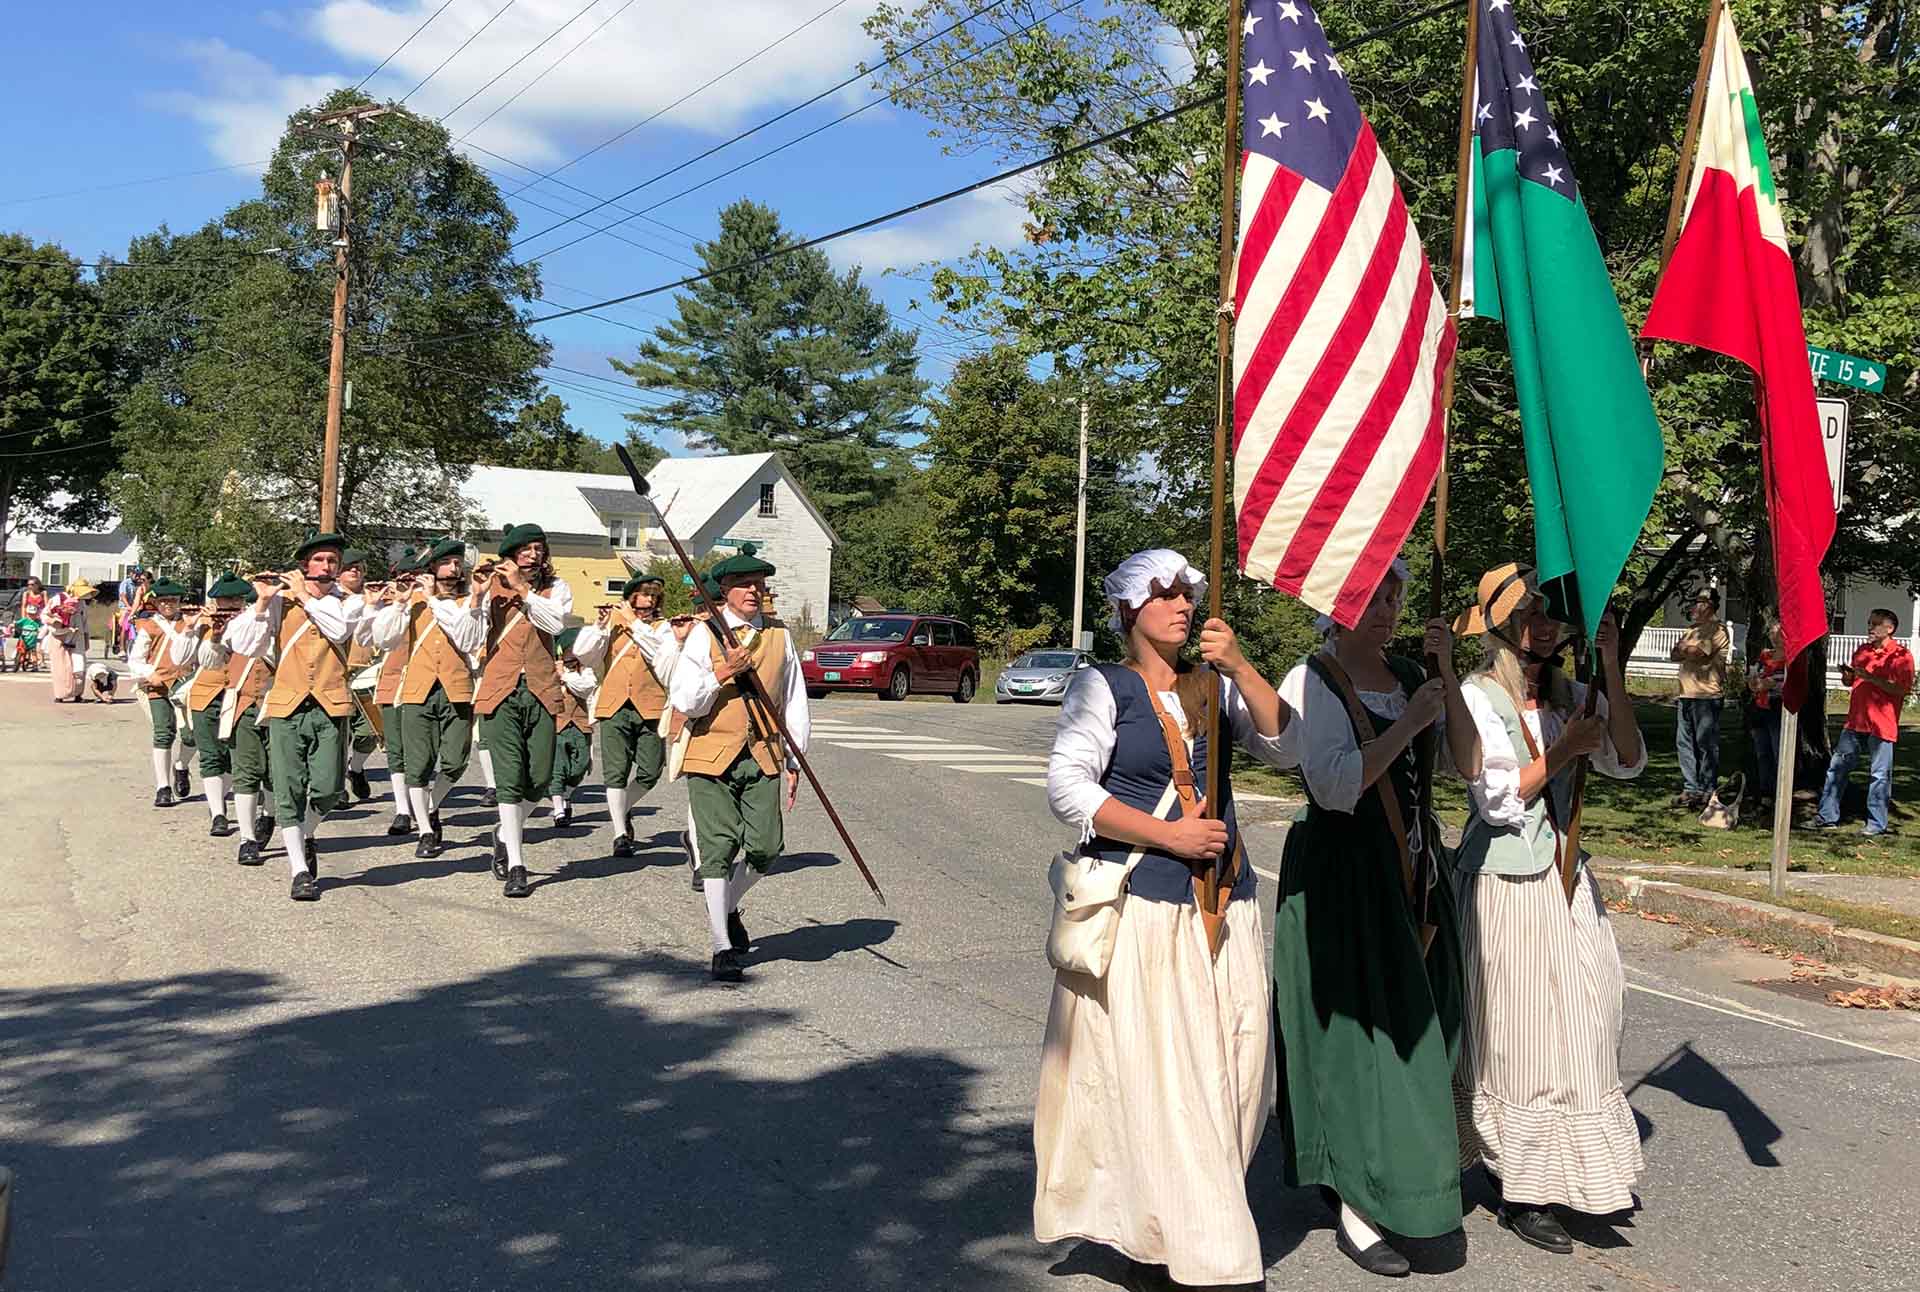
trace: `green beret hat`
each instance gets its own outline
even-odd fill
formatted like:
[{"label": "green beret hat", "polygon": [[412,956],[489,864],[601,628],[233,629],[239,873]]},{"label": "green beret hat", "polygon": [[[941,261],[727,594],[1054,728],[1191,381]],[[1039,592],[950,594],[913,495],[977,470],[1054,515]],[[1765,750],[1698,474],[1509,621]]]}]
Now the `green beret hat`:
[{"label": "green beret hat", "polygon": [[427,551],[417,557],[417,569],[427,570],[448,557],[459,557],[464,559],[466,551],[466,542],[461,539],[449,537],[438,541]]},{"label": "green beret hat", "polygon": [[208,590],[208,595],[215,598],[240,597],[251,597],[256,593],[251,583],[228,570]]},{"label": "green beret hat", "polygon": [[755,545],[749,543],[743,545],[735,554],[716,564],[710,569],[708,577],[717,584],[733,577],[754,578],[772,576],[776,571],[776,567],[758,557]]},{"label": "green beret hat", "polygon": [[622,587],[621,592],[622,598],[630,596],[636,591],[647,586],[656,586],[664,589],[664,580],[658,576],[641,571],[630,576]]},{"label": "green beret hat", "polygon": [[420,567],[420,556],[413,546],[405,546],[393,560],[390,567],[390,573],[395,576],[416,573]]},{"label": "green beret hat", "polygon": [[188,595],[188,589],[182,585],[170,579],[161,579],[152,585],[151,592],[153,596],[161,598],[181,598]]},{"label": "green beret hat", "polygon": [[302,561],[311,553],[321,548],[332,547],[346,551],[346,540],[342,534],[335,532],[319,532],[310,530],[304,540],[295,548],[292,560]]},{"label": "green beret hat", "polygon": [[350,547],[343,550],[341,558],[341,568],[345,569],[357,565],[364,565],[368,559],[368,553],[363,549]]},{"label": "green beret hat", "polygon": [[555,644],[559,653],[564,655],[573,653],[573,649],[581,630],[581,626],[574,626],[564,630],[555,637]]},{"label": "green beret hat", "polygon": [[522,524],[508,527],[504,530],[498,549],[498,556],[505,558],[510,557],[520,548],[534,542],[547,542],[547,535],[540,526],[533,524]]}]

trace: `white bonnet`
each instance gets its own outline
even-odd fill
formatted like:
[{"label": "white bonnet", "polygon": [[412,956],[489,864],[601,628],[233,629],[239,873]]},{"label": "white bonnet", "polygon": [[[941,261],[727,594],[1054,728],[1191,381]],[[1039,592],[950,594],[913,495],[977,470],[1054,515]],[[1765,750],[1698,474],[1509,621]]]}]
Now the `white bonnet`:
[{"label": "white bonnet", "polygon": [[1103,582],[1103,591],[1111,609],[1110,625],[1116,633],[1125,636],[1127,631],[1122,611],[1137,611],[1153,594],[1154,587],[1171,588],[1177,581],[1192,587],[1195,601],[1199,601],[1206,587],[1205,576],[1176,551],[1162,548],[1138,552],[1124,560]]}]

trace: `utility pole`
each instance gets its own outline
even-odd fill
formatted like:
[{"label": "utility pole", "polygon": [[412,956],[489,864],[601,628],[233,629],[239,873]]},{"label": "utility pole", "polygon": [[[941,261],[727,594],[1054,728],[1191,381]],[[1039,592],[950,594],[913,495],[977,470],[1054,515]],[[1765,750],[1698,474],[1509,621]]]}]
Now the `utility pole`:
[{"label": "utility pole", "polygon": [[319,528],[324,532],[335,528],[339,487],[338,474],[341,425],[344,391],[344,368],[349,276],[353,153],[358,122],[385,114],[389,109],[383,106],[364,106],[321,115],[315,119],[316,124],[340,121],[342,162],[339,198],[333,227],[336,276],[332,309],[332,326],[326,419],[324,436]]},{"label": "utility pole", "polygon": [[1080,405],[1080,424],[1078,470],[1076,544],[1073,613],[1073,639],[1071,645],[1074,650],[1082,649],[1086,567],[1089,407],[1084,390]]}]

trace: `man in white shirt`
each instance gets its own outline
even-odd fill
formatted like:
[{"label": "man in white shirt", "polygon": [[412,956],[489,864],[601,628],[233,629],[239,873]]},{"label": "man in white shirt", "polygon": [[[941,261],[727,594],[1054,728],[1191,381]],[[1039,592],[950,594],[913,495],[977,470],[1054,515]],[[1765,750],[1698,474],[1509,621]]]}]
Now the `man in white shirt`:
[{"label": "man in white shirt", "polygon": [[[349,691],[371,691],[372,683],[356,687],[355,683],[361,673],[376,661],[376,650],[371,641],[373,610],[365,594],[368,554],[364,549],[349,547],[342,553],[342,566],[335,585],[335,593],[349,603],[356,626],[348,648]],[[373,705],[356,699],[350,725],[350,748],[347,764],[347,783],[355,799],[363,802],[373,796],[365,773],[366,764],[381,742],[368,711]],[[408,811],[404,789],[395,786],[394,802],[396,815]]]},{"label": "man in white shirt", "polygon": [[268,724],[268,752],[277,819],[292,870],[291,900],[318,900],[316,833],[321,817],[344,806],[348,719],[354,707],[348,689],[346,651],[358,624],[359,603],[333,593],[345,540],[337,533],[312,533],[294,552],[295,568],[282,577],[255,580],[256,606],[228,625],[224,641],[236,655],[264,658],[271,652],[277,659],[273,682],[264,703]]},{"label": "man in white shirt", "polygon": [[578,659],[601,676],[593,707],[593,719],[600,736],[602,768],[614,837],[612,852],[615,857],[630,857],[637,851],[628,817],[634,800],[645,796],[658,782],[665,762],[661,720],[667,707],[667,683],[679,650],[673,626],[659,614],[665,590],[662,579],[635,573],[622,588],[625,606],[603,608],[596,623],[583,627],[573,646]]},{"label": "man in white shirt", "polygon": [[472,661],[486,641],[487,621],[479,590],[470,590],[464,566],[465,541],[448,537],[435,545],[420,563],[426,569],[401,596],[378,611],[370,634],[376,646],[405,656],[395,697],[399,729],[397,742],[404,762],[389,771],[406,786],[418,835],[416,857],[436,858],[445,846],[439,816],[444,799],[465,772],[470,754],[474,694]]},{"label": "man in white shirt", "polygon": [[152,763],[156,786],[154,806],[167,807],[186,799],[191,789],[187,768],[187,750],[191,743],[191,733],[183,730],[171,698],[171,688],[186,672],[174,659],[175,643],[189,634],[181,615],[182,599],[188,589],[168,579],[152,585],[151,612],[136,620],[136,633],[127,659],[137,690],[148,700],[152,727]]},{"label": "man in white shirt", "polygon": [[492,839],[492,865],[507,898],[524,898],[530,893],[523,849],[525,823],[551,784],[557,719],[563,696],[554,643],[573,607],[571,590],[551,569],[544,530],[536,524],[508,526],[498,548],[500,559],[476,585],[474,596],[485,601],[487,620],[486,646],[475,704],[494,767],[499,824]]},{"label": "man in white shirt", "polygon": [[[739,914],[739,901],[779,855],[784,845],[781,781],[786,780],[786,806],[791,808],[799,785],[796,752],[805,754],[810,736],[810,718],[798,656],[784,624],[762,614],[767,578],[776,571],[748,545],[709,572],[724,594],[720,614],[738,644],[729,650],[712,624],[694,624],[686,638],[671,680],[672,707],[688,720],[681,766],[686,773],[713,946],[712,976],[716,981],[742,982],[744,957],[751,944]],[[779,708],[793,749],[783,740],[765,706],[768,699]]]}]

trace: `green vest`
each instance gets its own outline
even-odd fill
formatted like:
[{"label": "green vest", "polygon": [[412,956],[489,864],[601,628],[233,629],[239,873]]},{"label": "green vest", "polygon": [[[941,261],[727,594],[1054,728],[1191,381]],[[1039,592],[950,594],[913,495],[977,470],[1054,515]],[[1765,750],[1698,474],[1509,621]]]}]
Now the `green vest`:
[{"label": "green vest", "polygon": [[[1484,872],[1527,878],[1557,865],[1559,839],[1546,810],[1547,795],[1557,789],[1560,802],[1564,804],[1569,788],[1565,769],[1550,786],[1548,792],[1527,804],[1524,827],[1495,827],[1475,810],[1468,823],[1453,862],[1460,872]],[[1488,699],[1505,728],[1511,745],[1524,768],[1528,745],[1521,718],[1505,688],[1491,678],[1478,676],[1468,679]]]}]

